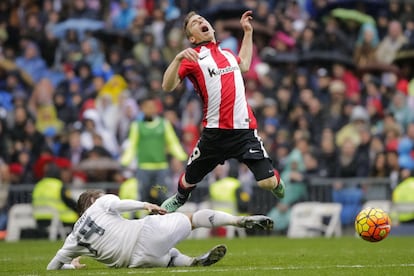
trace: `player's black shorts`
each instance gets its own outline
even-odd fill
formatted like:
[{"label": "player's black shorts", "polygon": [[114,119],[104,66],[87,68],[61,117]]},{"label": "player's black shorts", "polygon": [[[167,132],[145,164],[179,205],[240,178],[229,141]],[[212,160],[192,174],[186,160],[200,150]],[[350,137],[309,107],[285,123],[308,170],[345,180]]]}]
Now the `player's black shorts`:
[{"label": "player's black shorts", "polygon": [[200,181],[219,164],[223,164],[225,160],[234,158],[247,165],[254,175],[257,181],[265,179],[274,175],[273,170],[272,162],[264,148],[262,140],[257,134],[257,131],[252,129],[238,129],[234,130],[205,128],[199,141],[188,161],[185,176],[185,180],[190,184],[196,184]]}]

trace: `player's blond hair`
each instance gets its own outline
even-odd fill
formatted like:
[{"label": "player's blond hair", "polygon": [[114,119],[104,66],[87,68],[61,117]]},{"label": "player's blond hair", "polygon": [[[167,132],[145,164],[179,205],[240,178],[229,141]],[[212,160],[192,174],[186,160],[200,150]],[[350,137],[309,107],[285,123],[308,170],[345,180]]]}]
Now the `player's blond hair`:
[{"label": "player's blond hair", "polygon": [[196,15],[198,14],[194,11],[190,11],[186,16],[184,19],[183,28],[183,30],[187,38],[188,38],[192,35],[190,31],[187,28],[187,26],[191,17],[195,15]]}]

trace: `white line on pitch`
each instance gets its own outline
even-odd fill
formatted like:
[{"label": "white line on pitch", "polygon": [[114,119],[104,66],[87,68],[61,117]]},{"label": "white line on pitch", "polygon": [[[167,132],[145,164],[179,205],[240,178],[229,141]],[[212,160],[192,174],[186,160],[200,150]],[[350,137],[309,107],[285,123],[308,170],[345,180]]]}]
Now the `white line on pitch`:
[{"label": "white line on pitch", "polygon": [[[234,267],[224,268],[215,268],[211,267],[204,269],[187,269],[183,268],[183,269],[178,268],[174,269],[172,268],[168,270],[168,272],[177,273],[185,273],[204,272],[208,271],[209,272],[230,272],[228,271],[237,272],[259,270],[265,271],[278,270],[317,270],[333,268],[348,268],[352,269],[357,268],[357,269],[368,268],[376,268],[399,267],[414,267],[414,263],[412,264],[398,264],[366,265],[343,265],[321,266],[299,266],[277,267],[248,267],[238,268]],[[158,273],[161,271],[153,271],[148,270],[144,271],[139,271],[143,274],[149,274]],[[136,273],[131,271],[130,273]]]}]

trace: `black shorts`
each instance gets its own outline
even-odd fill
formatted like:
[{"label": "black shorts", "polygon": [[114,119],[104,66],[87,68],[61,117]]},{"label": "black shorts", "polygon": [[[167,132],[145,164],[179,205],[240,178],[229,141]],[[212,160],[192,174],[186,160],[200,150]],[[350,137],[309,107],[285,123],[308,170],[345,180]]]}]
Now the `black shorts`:
[{"label": "black shorts", "polygon": [[206,128],[203,132],[199,141],[188,161],[185,176],[186,182],[190,184],[196,184],[200,181],[219,164],[223,164],[228,159],[234,158],[247,165],[254,175],[257,181],[265,179],[274,175],[272,161],[269,157],[263,145],[262,139],[257,135],[257,131],[252,129],[239,129],[235,130],[217,129]]}]

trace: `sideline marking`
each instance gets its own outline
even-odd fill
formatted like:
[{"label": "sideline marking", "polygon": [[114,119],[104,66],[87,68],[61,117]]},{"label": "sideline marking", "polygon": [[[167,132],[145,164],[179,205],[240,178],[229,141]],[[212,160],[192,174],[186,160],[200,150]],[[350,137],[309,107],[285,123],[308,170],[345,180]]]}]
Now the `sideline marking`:
[{"label": "sideline marking", "polygon": [[[172,268],[167,271],[170,273],[185,273],[204,272],[208,271],[209,272],[231,272],[229,271],[235,272],[239,271],[240,272],[258,270],[267,271],[278,270],[276,271],[293,270],[308,270],[310,269],[317,270],[333,268],[343,268],[347,269],[347,268],[351,269],[376,268],[403,267],[414,267],[414,263],[410,264],[393,264],[371,265],[342,265],[320,266],[299,266],[277,267],[253,267],[237,268],[233,267],[229,268],[217,268],[211,267],[204,269],[195,269],[175,268],[177,269]],[[160,271],[152,271],[146,270],[148,271],[139,271],[139,273],[146,274],[160,273]],[[128,274],[137,273],[136,270],[128,272]]]}]

